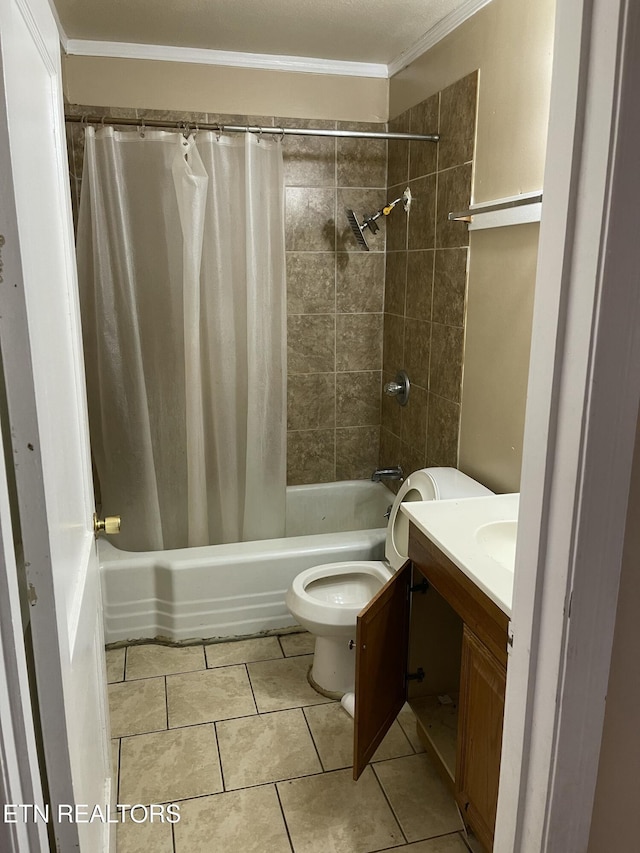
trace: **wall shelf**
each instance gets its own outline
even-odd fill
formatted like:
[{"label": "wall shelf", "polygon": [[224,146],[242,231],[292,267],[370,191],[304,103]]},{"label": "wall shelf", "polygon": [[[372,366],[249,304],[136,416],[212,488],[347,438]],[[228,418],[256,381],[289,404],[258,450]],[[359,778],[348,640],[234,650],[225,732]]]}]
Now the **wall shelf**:
[{"label": "wall shelf", "polygon": [[469,206],[468,210],[450,213],[447,218],[451,221],[463,221],[469,223],[469,231],[501,227],[540,221],[542,204],[542,191],[536,191]]}]

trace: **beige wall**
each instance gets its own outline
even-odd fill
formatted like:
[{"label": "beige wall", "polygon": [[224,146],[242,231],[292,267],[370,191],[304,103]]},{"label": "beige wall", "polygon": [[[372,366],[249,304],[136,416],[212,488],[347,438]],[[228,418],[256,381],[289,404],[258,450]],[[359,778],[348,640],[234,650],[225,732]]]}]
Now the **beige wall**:
[{"label": "beige wall", "polygon": [[479,202],[540,189],[543,176],[548,116],[555,0],[494,0],[390,81],[389,114],[391,118],[476,69],[480,70],[473,202]]},{"label": "beige wall", "polygon": [[69,103],[179,111],[250,115],[273,115],[286,117],[371,122],[387,121],[389,80],[378,78],[366,78],[226,67],[163,61],[74,56],[64,56],[63,62],[65,96]]},{"label": "beige wall", "polygon": [[640,528],[637,521],[640,516],[640,420],[637,427],[632,479],[627,514],[627,525],[610,673],[606,702],[606,711],[588,853],[636,849],[636,843],[628,840],[636,834],[633,818],[638,805],[638,771],[640,767],[640,670],[638,666],[638,614],[640,610]]},{"label": "beige wall", "polygon": [[459,465],[463,470],[495,491],[517,491],[519,486],[528,371],[539,226],[535,223],[471,232],[471,240],[460,440]]},{"label": "beige wall", "polygon": [[[390,81],[390,118],[477,68],[480,74],[472,199],[475,203],[541,189],[543,180],[551,73],[554,14],[554,0],[495,0]],[[471,232],[460,443],[460,467],[499,492],[519,490],[533,294],[538,231],[535,225]]]}]

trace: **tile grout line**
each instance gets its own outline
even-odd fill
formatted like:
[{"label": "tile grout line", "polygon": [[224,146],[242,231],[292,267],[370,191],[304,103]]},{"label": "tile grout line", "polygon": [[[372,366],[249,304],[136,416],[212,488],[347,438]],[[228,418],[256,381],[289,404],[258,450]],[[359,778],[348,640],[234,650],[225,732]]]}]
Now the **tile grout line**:
[{"label": "tile grout line", "polygon": [[165,674],[164,679],[165,705],[166,726],[166,730],[169,730],[169,720],[168,697],[168,692],[167,677]]},{"label": "tile grout line", "polygon": [[[259,788],[282,783],[297,781],[303,779],[320,777],[327,774],[321,770],[313,773],[304,773],[296,776],[286,777],[282,779],[266,781],[262,781],[251,784],[229,788],[222,792],[217,793],[231,793]],[[192,799],[201,799],[208,796],[217,796],[217,794],[204,794],[197,797],[190,797],[184,798],[185,800]],[[339,768],[339,771],[328,771],[329,773],[334,772],[338,772],[348,768]]]},{"label": "tile grout line", "polygon": [[[356,311],[340,311],[336,310],[335,312],[329,311],[303,312],[297,313],[293,312],[288,314],[289,317],[324,317],[343,316],[362,316],[379,315],[385,313],[384,310]],[[413,250],[417,252],[435,251],[432,249]],[[359,371],[338,371],[336,372],[357,372]],[[464,247],[456,247],[459,248],[466,248]],[[368,369],[372,368],[364,368]]]},{"label": "tile grout line", "polygon": [[[248,665],[246,662],[244,665],[252,696],[256,713],[255,715],[260,716],[261,714],[259,709],[257,700]],[[253,714],[248,716],[254,716]]]},{"label": "tile grout line", "polygon": [[[461,834],[461,831],[456,831],[452,833],[446,833],[438,835],[412,842],[408,842],[409,846],[411,846],[425,842],[456,836]],[[370,851],[370,853],[387,853],[398,849],[401,845],[394,845],[396,846],[379,848],[374,851]],[[467,846],[463,839],[466,848]]]},{"label": "tile grout line", "polygon": [[[301,709],[303,717],[318,759],[320,766],[322,769],[322,773],[326,773],[326,770],[318,749],[309,721],[305,712],[305,707],[302,707]],[[308,707],[316,707],[314,706],[305,706]]]},{"label": "tile grout line", "polygon": [[[177,732],[183,729],[191,729],[209,725],[214,723],[218,723],[237,720],[247,719],[254,716],[259,716],[258,712],[242,716],[223,718],[215,720],[206,720],[195,723],[189,723],[184,725],[130,734],[125,734],[121,736],[121,740],[155,734],[170,733]],[[271,713],[278,713],[276,712],[268,712]]]},{"label": "tile grout line", "polygon": [[277,783],[272,783],[275,790],[281,813],[285,829],[292,853],[295,853],[295,850],[291,836],[284,809],[280,796]]},{"label": "tile grout line", "polygon": [[[430,310],[429,347],[427,371],[427,384],[426,413],[424,429],[424,459],[425,463],[429,456],[429,395],[431,384],[431,375],[433,347],[433,329],[434,323],[433,316],[435,285],[436,251],[434,247],[433,254],[431,276],[431,291]],[[434,230],[434,244],[437,242],[435,232],[437,228],[437,213],[436,214],[436,224]],[[437,174],[436,177],[436,198],[435,203],[437,212]],[[438,158],[438,152],[436,152],[436,163]]]},{"label": "tile grout line", "polygon": [[[248,663],[256,663],[270,661],[281,660],[283,657],[269,657],[251,661],[242,661],[234,663],[227,663],[210,666],[206,666],[198,669],[192,669],[180,670],[176,672],[160,673],[153,675],[144,676],[132,679],[125,683],[130,684],[137,682],[146,681],[161,678],[166,678],[175,675],[188,675],[198,673],[202,673],[217,669],[222,669],[245,665]],[[111,682],[111,684],[124,684],[123,680],[118,682]],[[298,657],[303,655],[294,655]]]},{"label": "tile grout line", "polygon": [[[194,801],[201,800],[213,797],[218,797],[228,793],[235,793],[246,790],[252,790],[269,787],[279,783],[273,782],[262,782],[254,785],[246,786],[242,788],[234,788],[227,790],[214,793],[209,793],[199,794],[194,796],[180,797],[169,800],[157,802],[158,805],[182,804]],[[141,805],[151,805],[151,803],[141,803]],[[282,783],[291,780],[280,780]],[[307,777],[293,777],[294,779]],[[314,775],[323,775],[321,774],[311,774]]]},{"label": "tile grout line", "polygon": [[208,725],[214,723],[218,723],[229,722],[239,720],[245,720],[255,716],[261,717],[298,710],[302,710],[306,707],[315,707],[319,705],[331,704],[333,700],[328,700],[324,702],[313,703],[312,705],[299,705],[271,710],[262,712],[258,711],[254,713],[231,717],[226,717],[215,720],[208,720],[162,729],[157,729],[149,731],[122,735],[119,739],[121,740],[149,735],[150,734],[158,734],[168,732],[176,732],[182,729],[190,729]]},{"label": "tile grout line", "polygon": [[220,773],[223,792],[227,792],[227,788],[225,780],[222,758],[220,747],[220,741],[218,736],[217,725],[218,720],[212,722],[214,732],[214,736],[220,769]]},{"label": "tile grout line", "polygon": [[371,769],[385,800],[386,801],[397,824],[402,836],[405,840],[405,845],[410,843],[397,815],[385,790],[375,770],[375,765],[371,764]]},{"label": "tile grout line", "polygon": [[408,734],[398,716],[396,719],[400,728],[402,731],[412,750],[414,755],[419,754],[415,748]]},{"label": "tile grout line", "polygon": [[472,849],[469,844],[467,840],[468,834],[467,836],[466,830],[462,829],[457,833],[461,839],[462,842],[466,850],[472,853]]},{"label": "tile grout line", "polygon": [[153,675],[144,676],[132,679],[126,682],[116,682],[119,683],[134,684],[139,682],[148,681],[155,679],[164,678],[174,675],[184,675],[199,672],[206,672],[206,667],[201,669],[191,670],[187,670],[176,672],[164,673],[160,673]]},{"label": "tile grout line", "polygon": [[116,790],[116,803],[120,803],[120,779],[121,773],[122,751],[122,740],[120,737],[118,740],[118,758],[117,767]]}]

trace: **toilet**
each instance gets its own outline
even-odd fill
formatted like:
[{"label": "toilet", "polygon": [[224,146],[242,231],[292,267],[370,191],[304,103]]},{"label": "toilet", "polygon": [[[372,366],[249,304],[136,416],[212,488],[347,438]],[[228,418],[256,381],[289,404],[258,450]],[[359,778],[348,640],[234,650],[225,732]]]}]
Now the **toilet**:
[{"label": "toilet", "polygon": [[440,467],[417,470],[404,480],[392,505],[387,529],[384,561],[352,561],[318,565],[297,574],[285,597],[287,607],[299,624],[316,637],[313,663],[308,677],[311,685],[323,695],[338,698],[353,691],[355,675],[355,641],[357,616],[364,607],[407,560],[409,524],[408,518],[399,510],[402,502],[480,497],[494,493],[455,468]]}]

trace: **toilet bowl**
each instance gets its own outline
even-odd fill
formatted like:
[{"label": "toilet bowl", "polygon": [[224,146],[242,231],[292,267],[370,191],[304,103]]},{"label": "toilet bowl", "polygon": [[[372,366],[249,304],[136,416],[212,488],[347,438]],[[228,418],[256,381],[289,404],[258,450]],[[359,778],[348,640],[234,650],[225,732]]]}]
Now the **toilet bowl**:
[{"label": "toilet bowl", "polygon": [[355,640],[357,616],[362,610],[407,559],[409,524],[408,518],[399,510],[402,502],[476,497],[493,494],[490,490],[454,468],[425,468],[412,473],[401,485],[391,509],[387,530],[384,561],[354,561],[318,565],[297,574],[285,597],[287,607],[299,624],[316,637],[313,663],[309,675],[310,684],[322,694],[336,698],[353,691],[355,674]]}]

